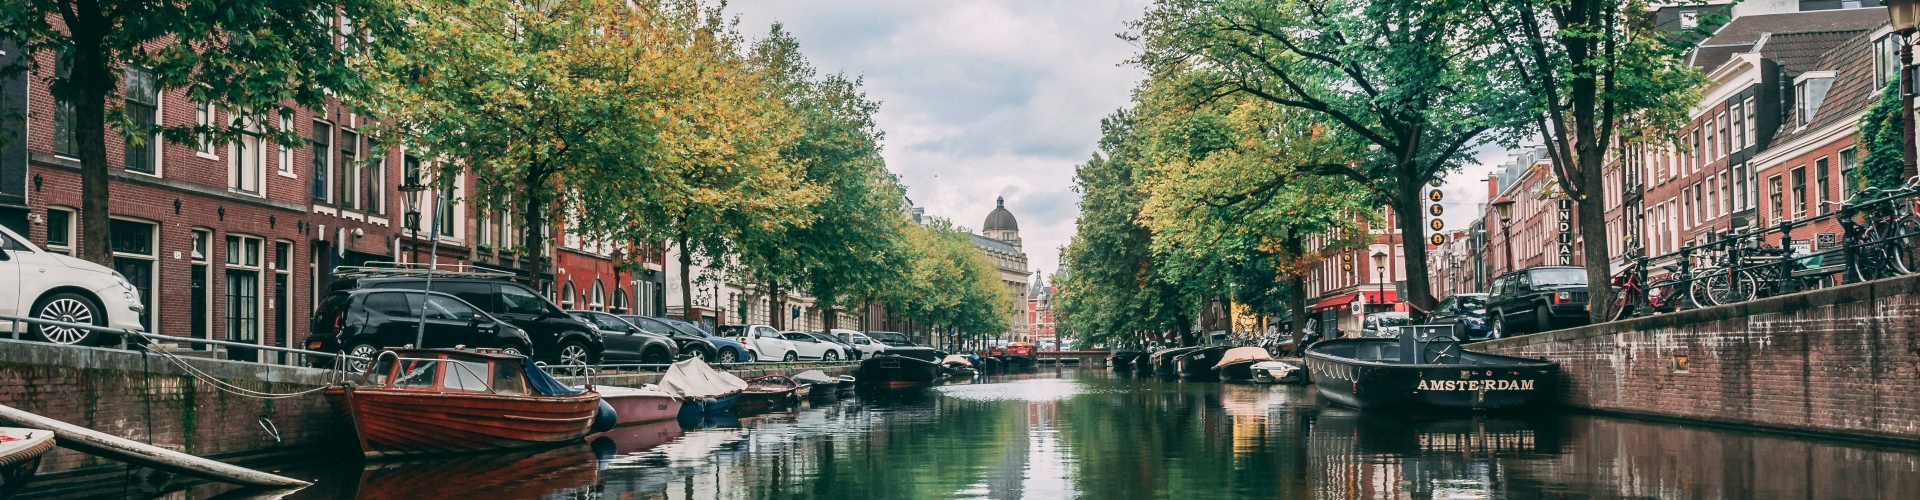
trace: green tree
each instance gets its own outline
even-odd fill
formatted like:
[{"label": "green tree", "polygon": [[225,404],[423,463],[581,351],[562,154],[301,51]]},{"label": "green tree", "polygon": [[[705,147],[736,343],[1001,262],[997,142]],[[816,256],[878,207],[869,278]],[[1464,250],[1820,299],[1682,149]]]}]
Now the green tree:
[{"label": "green tree", "polygon": [[1856,146],[1861,154],[1860,164],[1851,174],[1858,186],[1870,186],[1885,189],[1894,189],[1903,185],[1905,172],[1902,134],[1904,123],[1901,118],[1903,111],[1899,98],[1899,77],[1895,76],[1881,92],[1880,96],[1861,118],[1859,140]]},{"label": "green tree", "polygon": [[[1477,42],[1478,23],[1468,14],[1469,0],[1161,0],[1133,27],[1144,51],[1137,60],[1155,78],[1183,81],[1197,96],[1245,95],[1316,114],[1319,120],[1343,129],[1376,149],[1363,161],[1324,166],[1320,172],[1344,176],[1374,192],[1378,200],[1392,209],[1399,230],[1410,242],[1426,232],[1421,193],[1424,184],[1458,168],[1466,158],[1464,151],[1481,140],[1482,133],[1509,125],[1522,102],[1490,69],[1494,55]],[[1405,245],[1408,300],[1419,312],[1435,306],[1427,279],[1425,244]]]},{"label": "green tree", "polygon": [[1103,120],[1099,150],[1087,162],[1076,167],[1075,190],[1081,194],[1076,231],[1064,254],[1064,266],[1073,270],[1063,281],[1056,277],[1055,285],[1069,291],[1056,297],[1056,329],[1075,331],[1085,344],[1142,342],[1166,332],[1178,332],[1184,342],[1192,342],[1192,318],[1199,302],[1177,284],[1167,280],[1163,266],[1153,253],[1153,231],[1140,223],[1140,214],[1147,197],[1140,188],[1147,171],[1144,159],[1146,142],[1136,111],[1121,110]]},{"label": "green tree", "polygon": [[[1543,136],[1559,189],[1576,203],[1591,303],[1612,305],[1610,238],[1605,225],[1605,175],[1610,152],[1622,142],[1665,142],[1669,146],[1677,135],[1662,132],[1683,128],[1706,78],[1684,58],[1690,37],[1664,37],[1653,29],[1647,3],[1642,0],[1472,0],[1489,28],[1482,36],[1505,57],[1503,72],[1529,98],[1525,105],[1528,120],[1509,126],[1517,136]],[[1590,307],[1590,320],[1601,323],[1610,315],[1607,307]]]},{"label": "green tree", "polygon": [[158,89],[184,89],[190,100],[252,115],[221,124],[160,127],[168,140],[186,143],[205,137],[218,143],[233,140],[251,128],[284,145],[299,142],[298,136],[260,123],[274,116],[291,116],[294,107],[319,108],[326,105],[329,91],[348,98],[362,93],[368,85],[352,65],[379,44],[405,43],[401,23],[405,10],[398,0],[340,0],[305,2],[258,0],[16,0],[0,3],[0,38],[15,40],[26,54],[51,54],[52,72],[39,57],[23,57],[3,71],[16,74],[30,69],[48,79],[50,92],[71,111],[76,154],[82,167],[81,257],[110,266],[107,128],[114,125],[131,145],[149,141],[141,121],[123,113],[121,89],[131,67]]},{"label": "green tree", "polygon": [[973,234],[942,218],[929,218],[924,226],[908,226],[906,243],[911,249],[911,272],[900,281],[901,285],[888,290],[882,302],[890,313],[930,326],[930,332],[950,329],[969,337],[1005,332],[1011,325],[1006,307],[1015,299],[1000,281],[998,270],[972,243]]}]

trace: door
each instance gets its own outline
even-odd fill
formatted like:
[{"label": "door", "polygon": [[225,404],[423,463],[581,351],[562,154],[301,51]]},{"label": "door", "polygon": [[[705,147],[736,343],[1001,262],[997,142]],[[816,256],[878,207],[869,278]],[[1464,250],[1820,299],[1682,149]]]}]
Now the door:
[{"label": "door", "polygon": [[[205,264],[192,264],[190,291],[191,336],[198,338],[208,338],[210,313],[208,296],[209,266]],[[205,349],[204,345],[195,349]]]},{"label": "door", "polygon": [[587,312],[574,312],[575,317],[592,325],[601,330],[604,344],[603,357],[612,360],[632,362],[638,362],[645,345],[646,337],[636,334],[634,327],[620,319],[608,314]]},{"label": "door", "polygon": [[765,360],[781,360],[787,352],[794,350],[793,344],[783,339],[777,331],[768,326],[753,326],[754,335],[751,339],[754,350],[758,353],[758,357]]},{"label": "door", "polygon": [[823,357],[827,348],[825,343],[811,337],[803,333],[788,333],[783,335],[784,339],[792,343],[796,352],[799,357],[804,358],[818,359]]},{"label": "door", "polygon": [[412,307],[407,292],[380,292],[367,295],[361,304],[368,317],[361,333],[372,338],[341,339],[346,342],[357,342],[370,339],[383,347],[395,347],[413,344],[417,341],[418,323],[415,314],[419,311]]},{"label": "door", "polygon": [[[494,347],[495,337],[490,326],[488,331],[482,332],[480,328],[486,321],[476,325],[474,321],[479,311],[459,300],[443,296],[425,295],[425,310],[422,316],[425,322],[423,347],[448,348],[457,346],[476,347]],[[409,294],[409,306],[420,300],[422,294]],[[417,313],[419,309],[409,307]]]},{"label": "door", "polygon": [[542,357],[551,357],[557,353],[559,326],[547,320],[552,310],[550,305],[542,298],[529,289],[517,284],[496,284],[498,291],[493,297],[498,300],[499,318],[522,328],[534,344],[533,349]]}]

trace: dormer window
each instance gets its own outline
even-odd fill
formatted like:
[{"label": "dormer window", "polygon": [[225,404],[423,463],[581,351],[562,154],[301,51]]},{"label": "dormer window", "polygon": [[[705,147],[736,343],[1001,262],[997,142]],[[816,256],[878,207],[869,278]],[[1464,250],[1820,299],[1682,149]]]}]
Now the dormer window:
[{"label": "dormer window", "polygon": [[1833,81],[1835,72],[1831,71],[1810,71],[1799,76],[1795,80],[1796,126],[1803,127],[1809,125],[1823,103]]}]

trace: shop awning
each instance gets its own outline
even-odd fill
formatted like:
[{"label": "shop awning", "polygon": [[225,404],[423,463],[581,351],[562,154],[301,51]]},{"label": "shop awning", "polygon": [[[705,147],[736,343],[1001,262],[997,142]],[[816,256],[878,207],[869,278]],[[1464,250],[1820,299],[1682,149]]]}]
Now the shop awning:
[{"label": "shop awning", "polygon": [[1355,298],[1358,294],[1347,294],[1321,300],[1314,305],[1315,310],[1336,307],[1347,307]]}]

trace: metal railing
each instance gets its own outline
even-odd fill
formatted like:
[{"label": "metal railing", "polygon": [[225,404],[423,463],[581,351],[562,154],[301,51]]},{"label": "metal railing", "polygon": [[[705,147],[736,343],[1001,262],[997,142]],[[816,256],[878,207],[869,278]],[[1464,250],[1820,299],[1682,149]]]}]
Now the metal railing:
[{"label": "metal railing", "polygon": [[[1845,202],[1822,201],[1822,206],[1839,205],[1838,209],[1818,216],[1782,220],[1777,224],[1729,234],[1702,244],[1680,247],[1676,252],[1636,258],[1630,268],[1614,276],[1616,303],[1625,283],[1639,288],[1631,298],[1632,318],[1691,308],[1732,304],[1834,284],[1855,283],[1920,272],[1920,236],[1920,176],[1901,188],[1887,191],[1869,187]],[[1795,233],[1832,220],[1841,228],[1840,240],[1829,246],[1816,249],[1817,238],[1796,240]],[[1657,263],[1669,263],[1663,281],[1655,284],[1649,269]],[[1652,305],[1653,290],[1667,290],[1661,307]],[[1796,241],[1807,241],[1807,253],[1795,250]],[[1615,303],[1588,306],[1615,308]],[[1627,317],[1609,309],[1609,316]]]}]

